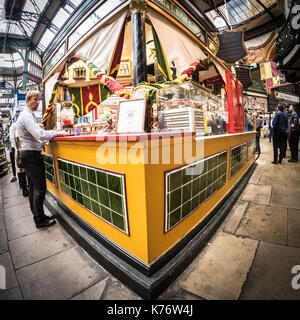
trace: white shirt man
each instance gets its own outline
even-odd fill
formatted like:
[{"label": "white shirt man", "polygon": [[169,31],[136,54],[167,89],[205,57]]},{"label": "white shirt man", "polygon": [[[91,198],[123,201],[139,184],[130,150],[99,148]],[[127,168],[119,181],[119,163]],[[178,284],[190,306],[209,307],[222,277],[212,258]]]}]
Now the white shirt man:
[{"label": "white shirt man", "polygon": [[34,115],[34,111],[36,111],[40,102],[40,93],[37,91],[29,91],[26,96],[26,107],[21,113],[17,121],[17,128],[18,134],[21,144],[21,160],[22,164],[26,170],[28,181],[29,196],[30,206],[37,229],[38,228],[47,227],[55,224],[55,220],[46,216],[43,209],[43,203],[45,198],[47,187],[46,188],[45,168],[41,152],[43,147],[42,140],[49,140],[56,136],[68,134],[64,132],[59,132],[52,130],[47,131],[39,127],[37,120]]}]

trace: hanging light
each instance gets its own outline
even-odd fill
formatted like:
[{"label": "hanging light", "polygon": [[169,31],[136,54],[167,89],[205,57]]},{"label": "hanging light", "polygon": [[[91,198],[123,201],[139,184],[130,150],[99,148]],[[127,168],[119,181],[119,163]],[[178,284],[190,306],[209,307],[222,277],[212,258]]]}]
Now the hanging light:
[{"label": "hanging light", "polygon": [[220,16],[218,16],[214,19],[214,23],[217,28],[220,29],[226,28],[226,23],[224,19]]}]

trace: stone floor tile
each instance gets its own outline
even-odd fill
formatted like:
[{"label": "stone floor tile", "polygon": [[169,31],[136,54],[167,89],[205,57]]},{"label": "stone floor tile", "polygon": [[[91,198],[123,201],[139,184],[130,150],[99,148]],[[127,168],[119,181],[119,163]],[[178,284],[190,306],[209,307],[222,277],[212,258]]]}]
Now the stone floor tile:
[{"label": "stone floor tile", "polygon": [[98,264],[82,249],[78,247],[75,247],[21,269],[16,272],[25,300],[62,300],[69,299],[79,293],[88,288],[108,276],[107,272]]},{"label": "stone floor tile", "polygon": [[106,278],[102,280],[98,283],[80,293],[70,299],[72,300],[100,300],[100,299],[107,284],[109,277],[106,277]]},{"label": "stone floor tile", "polygon": [[198,296],[186,290],[181,288],[176,293],[172,295],[168,294],[161,295],[157,300],[204,300],[204,298]]},{"label": "stone floor tile", "polygon": [[259,245],[254,261],[241,295],[240,299],[258,300],[267,299],[273,299],[282,300],[291,299],[300,300],[300,290],[296,290],[292,288],[292,280],[295,274],[290,273],[294,265],[299,265],[300,248],[294,248],[262,242]]},{"label": "stone floor tile", "polygon": [[288,209],[288,246],[296,247],[300,247],[300,210],[292,209]]},{"label": "stone floor tile", "polygon": [[24,217],[19,219],[13,220],[6,219],[7,234],[8,240],[11,240],[19,238],[30,234],[38,231],[40,230],[35,227],[35,224],[32,216],[26,216]]},{"label": "stone floor tile", "polygon": [[202,253],[198,257],[195,262],[191,264],[189,268],[178,278],[179,286],[184,289],[196,295],[205,299],[220,300],[226,299],[233,300],[238,299],[243,285],[253,260],[258,243],[256,240],[246,239],[222,232],[219,232],[211,242],[210,246],[206,247]]},{"label": "stone floor tile", "polygon": [[7,229],[5,227],[4,214],[2,213],[0,213],[0,231],[3,230]]},{"label": "stone floor tile", "polygon": [[248,184],[243,192],[241,198],[239,199],[246,201],[252,201],[258,204],[269,205],[270,201],[272,187],[269,185],[264,185],[260,187],[254,184]]},{"label": "stone floor tile", "polygon": [[256,168],[251,177],[249,181],[250,184],[257,184],[260,178],[261,174],[261,172]]},{"label": "stone floor tile", "polygon": [[15,288],[2,292],[0,290],[0,300],[23,300],[23,297],[19,287],[15,287]]},{"label": "stone floor tile", "polygon": [[257,205],[251,203],[247,209],[246,213],[239,226],[235,234],[239,236],[243,236],[249,238],[273,243],[278,244],[287,245],[287,208],[282,208],[269,206]]},{"label": "stone floor tile", "polygon": [[235,233],[236,229],[237,229],[244,214],[248,205],[248,202],[238,201],[234,207],[232,209],[230,213],[222,225],[222,228],[224,232],[233,233]]},{"label": "stone floor tile", "polygon": [[11,197],[7,199],[3,199],[3,209],[13,207],[21,205],[28,204],[28,197],[24,197],[14,196],[16,197]]},{"label": "stone floor tile", "polygon": [[256,186],[260,189],[262,186],[260,185],[270,185],[274,186],[274,185],[287,187],[287,179],[286,181],[284,172],[280,171],[279,173],[277,172],[276,174],[266,171],[262,173],[261,172],[260,178],[258,182],[258,186]]},{"label": "stone floor tile", "polygon": [[107,283],[106,289],[103,293],[101,300],[141,300],[141,298],[136,294],[124,285],[118,280],[112,276],[111,276]]},{"label": "stone floor tile", "polygon": [[61,226],[57,222],[57,224],[48,228],[44,229],[40,229],[36,232],[8,242],[11,254],[14,264],[16,270],[25,266],[31,264],[68,249],[76,245],[75,241],[63,230]]},{"label": "stone floor tile", "polygon": [[299,199],[300,193],[300,185],[299,188],[285,188],[277,186],[273,186],[272,188],[272,192],[270,204],[271,206],[275,206],[289,208],[300,209],[300,203]]},{"label": "stone floor tile", "polygon": [[[11,259],[10,253],[8,252],[7,252],[0,255],[0,266],[3,266],[5,270],[6,282],[6,289],[4,290],[8,290],[17,286],[18,286],[18,284],[13,266]],[[1,293],[1,289],[0,291]]]},{"label": "stone floor tile", "polygon": [[8,251],[8,244],[6,230],[0,230],[0,254],[2,254]]},{"label": "stone floor tile", "polygon": [[29,204],[25,204],[21,205],[7,208],[4,209],[4,215],[6,220],[14,220],[25,217],[26,216],[31,216],[32,218],[32,214],[30,210]]},{"label": "stone floor tile", "polygon": [[[287,175],[286,178],[287,187],[290,188],[300,188],[300,172],[299,174],[298,176],[295,176]],[[299,166],[299,171],[300,171],[300,167]]]}]

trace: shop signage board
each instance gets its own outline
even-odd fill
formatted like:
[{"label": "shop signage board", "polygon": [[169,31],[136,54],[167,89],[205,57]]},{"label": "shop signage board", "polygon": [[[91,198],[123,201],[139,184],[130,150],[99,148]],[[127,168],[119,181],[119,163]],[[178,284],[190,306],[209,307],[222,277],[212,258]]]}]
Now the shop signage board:
[{"label": "shop signage board", "polygon": [[295,96],[279,92],[275,92],[275,98],[279,100],[284,100],[288,102],[295,103],[299,103],[300,101],[300,100],[299,96]]},{"label": "shop signage board", "polygon": [[117,128],[117,133],[143,133],[144,131],[145,117],[146,103],[145,99],[131,99],[133,100],[120,101],[118,113]]},{"label": "shop signage board", "polygon": [[205,42],[205,34],[203,30],[191,19],[190,18],[179,6],[172,1],[168,0],[153,0],[151,1],[157,4],[163,9],[186,27],[203,42]]}]

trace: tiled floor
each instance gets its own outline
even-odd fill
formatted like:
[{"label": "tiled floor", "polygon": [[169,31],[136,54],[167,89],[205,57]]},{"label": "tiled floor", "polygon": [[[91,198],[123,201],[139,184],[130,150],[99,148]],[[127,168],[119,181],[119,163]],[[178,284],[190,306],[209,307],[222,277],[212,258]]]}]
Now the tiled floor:
[{"label": "tiled floor", "polygon": [[[262,153],[256,168],[247,186],[223,223],[201,252],[176,280],[158,299],[178,300],[223,299],[300,299],[300,290],[292,289],[292,280],[295,275],[291,272],[293,265],[300,265],[300,163],[288,163],[286,158],[282,165],[272,165],[272,144],[262,137],[261,142]],[[91,258],[67,233],[59,223],[49,229],[39,230],[35,228],[29,208],[28,199],[23,197],[16,183],[10,183],[10,174],[1,179],[0,206],[0,265],[4,266],[6,271],[6,290],[0,290],[0,300],[36,299],[89,300],[136,300],[141,298],[126,287]]]}]

